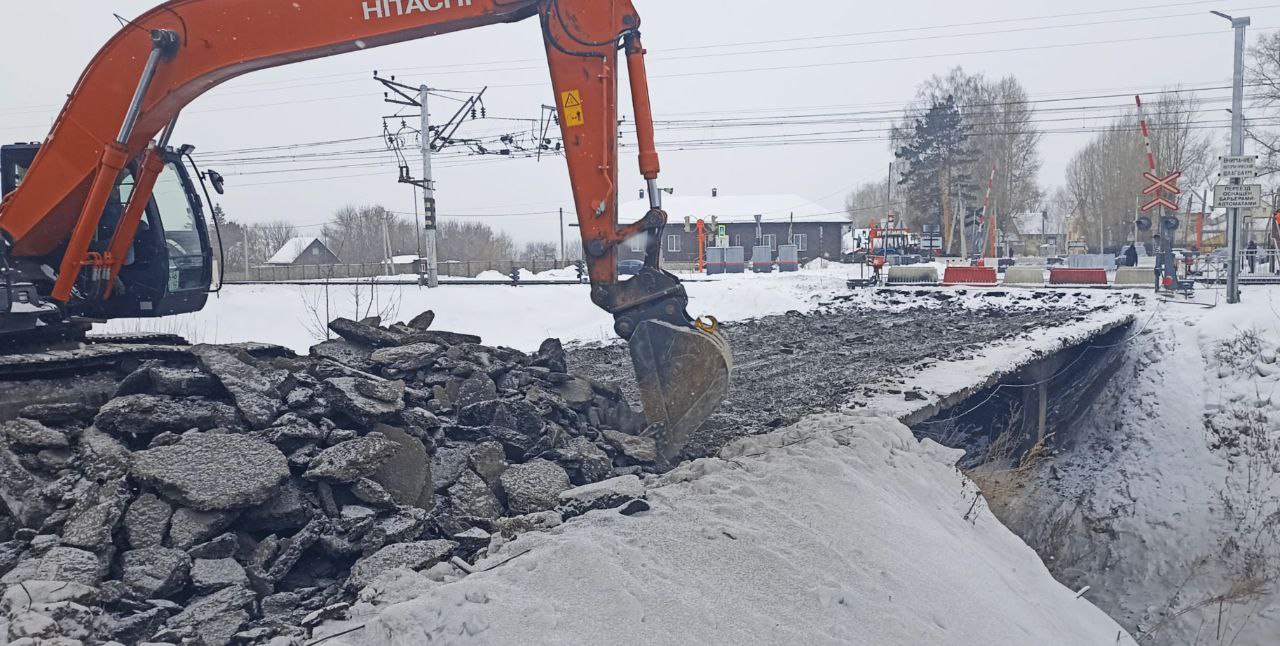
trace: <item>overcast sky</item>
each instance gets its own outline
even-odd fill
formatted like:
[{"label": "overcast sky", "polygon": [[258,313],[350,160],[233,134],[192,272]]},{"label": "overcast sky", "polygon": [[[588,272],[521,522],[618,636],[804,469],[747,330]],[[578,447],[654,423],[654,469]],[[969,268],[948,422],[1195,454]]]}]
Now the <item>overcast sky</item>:
[{"label": "overcast sky", "polygon": [[[1035,100],[1155,91],[1165,86],[1222,86],[1230,82],[1232,36],[1227,21],[1209,15],[1210,8],[1253,17],[1252,37],[1280,26],[1280,3],[1251,0],[1172,2],[1093,0],[1059,3],[1006,0],[863,2],[844,0],[634,0],[642,16],[656,120],[684,122],[658,126],[664,185],[684,195],[792,193],[838,211],[850,187],[884,177],[892,154],[883,138],[887,114],[911,100],[920,81],[957,65],[992,77],[1015,75]],[[537,22],[532,21],[485,28],[259,72],[225,84],[192,103],[181,119],[175,141],[194,144],[228,179],[228,194],[219,200],[233,219],[254,222],[286,218],[310,234],[340,205],[380,203],[395,211],[413,213],[412,188],[398,184],[394,157],[378,151],[383,115],[395,113],[371,77],[373,69],[445,90],[489,89],[484,99],[490,119],[465,123],[458,135],[481,137],[530,132],[543,104],[553,103]],[[155,0],[59,0],[55,2],[0,2],[0,141],[42,140],[68,91],[95,51],[120,27],[112,13],[134,18]],[[557,208],[572,212],[564,161],[559,158],[462,157],[459,149],[436,165],[441,215],[478,215],[522,242],[558,238]],[[1042,184],[1058,186],[1071,155],[1089,139],[1088,130],[1122,111],[1129,98],[1107,98],[1038,105],[1075,108],[1044,115]],[[232,150],[361,138],[371,139],[298,151],[334,155],[233,165],[228,159],[282,155],[278,152],[225,153]],[[631,148],[622,157],[622,199],[634,199],[642,183]],[[848,115],[849,122],[785,127],[770,123],[831,112]],[[1225,118],[1227,90],[1207,90],[1212,119]],[[438,99],[431,112],[435,121],[451,117],[458,103]],[[717,149],[687,150],[689,142],[720,141]],[[801,145],[776,145],[785,140],[847,140]],[[723,128],[731,120],[751,119],[751,127]],[[754,145],[750,137],[768,137],[770,145]]]}]

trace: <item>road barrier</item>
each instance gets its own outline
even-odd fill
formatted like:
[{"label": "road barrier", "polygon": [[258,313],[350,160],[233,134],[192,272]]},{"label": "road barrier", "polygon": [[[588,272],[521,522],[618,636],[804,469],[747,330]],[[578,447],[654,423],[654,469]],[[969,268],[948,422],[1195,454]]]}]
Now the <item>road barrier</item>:
[{"label": "road barrier", "polygon": [[1155,282],[1154,268],[1150,267],[1119,267],[1116,272],[1114,282],[1114,287],[1119,288],[1145,288],[1150,289],[1154,288]]},{"label": "road barrier", "polygon": [[740,246],[735,247],[729,247],[725,249],[725,273],[745,273],[745,248]]},{"label": "road barrier", "polygon": [[711,275],[722,274],[726,272],[726,262],[725,264],[726,249],[722,247],[711,247],[706,250],[706,274]]},{"label": "road barrier", "polygon": [[751,268],[754,273],[771,273],[773,269],[772,249],[769,245],[753,246],[751,261]]},{"label": "road barrier", "polygon": [[1107,270],[1100,268],[1054,268],[1050,270],[1049,285],[1054,286],[1070,285],[1075,286],[1099,286],[1104,287],[1108,285]]},{"label": "road barrier", "polygon": [[784,272],[794,272],[799,270],[798,245],[780,245],[778,248],[778,263],[779,271]]},{"label": "road barrier", "polygon": [[1016,286],[1041,287],[1045,285],[1045,274],[1043,266],[1036,267],[1032,266],[1014,266],[1006,269],[1004,281],[1004,285]]},{"label": "road barrier", "polygon": [[948,266],[945,271],[942,285],[997,286],[997,270],[993,267]]},{"label": "road barrier", "polygon": [[899,285],[932,286],[938,284],[939,278],[937,269],[931,266],[927,267],[896,266],[887,268],[886,279],[886,285]]}]

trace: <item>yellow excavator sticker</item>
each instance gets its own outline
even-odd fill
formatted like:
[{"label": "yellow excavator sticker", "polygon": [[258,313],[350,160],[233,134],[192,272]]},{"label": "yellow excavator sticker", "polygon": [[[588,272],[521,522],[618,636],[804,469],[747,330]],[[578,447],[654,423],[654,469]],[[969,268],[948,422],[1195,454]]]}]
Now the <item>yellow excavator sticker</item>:
[{"label": "yellow excavator sticker", "polygon": [[571,127],[582,126],[585,122],[581,98],[579,90],[573,90],[562,93],[562,101],[566,126]]}]

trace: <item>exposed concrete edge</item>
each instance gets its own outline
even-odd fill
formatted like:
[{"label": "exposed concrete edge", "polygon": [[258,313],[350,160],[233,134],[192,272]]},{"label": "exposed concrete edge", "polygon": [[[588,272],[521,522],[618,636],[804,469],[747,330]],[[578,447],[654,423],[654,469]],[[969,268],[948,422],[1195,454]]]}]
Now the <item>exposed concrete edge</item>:
[{"label": "exposed concrete edge", "polygon": [[845,409],[855,414],[892,417],[909,426],[920,423],[990,387],[1027,366],[1054,353],[1082,343],[1135,321],[1138,312],[1132,308],[1124,308],[1097,314],[1082,322],[1035,332],[1031,340],[1025,338],[1000,343],[986,350],[982,356],[964,360],[940,362],[917,373],[899,387],[904,392],[918,390],[925,399],[908,402],[903,394],[880,393],[860,408],[848,403]]}]

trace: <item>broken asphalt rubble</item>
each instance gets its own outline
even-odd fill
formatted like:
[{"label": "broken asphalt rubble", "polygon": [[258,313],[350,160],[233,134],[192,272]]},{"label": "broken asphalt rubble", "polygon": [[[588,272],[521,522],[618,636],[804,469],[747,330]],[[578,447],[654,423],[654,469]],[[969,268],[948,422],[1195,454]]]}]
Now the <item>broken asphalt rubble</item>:
[{"label": "broken asphalt rubble", "polygon": [[474,560],[493,542],[603,508],[630,513],[647,509],[641,475],[659,470],[653,440],[642,436],[644,421],[614,387],[570,375],[561,343],[549,338],[535,354],[481,345],[478,337],[429,329],[435,315],[427,312],[405,325],[338,319],[329,328],[338,336],[314,346],[309,356],[253,356],[237,346],[193,346],[188,361],[148,362],[121,380],[114,399],[97,409],[81,404],[33,404],[0,428],[0,635],[19,646],[159,643],[216,646],[235,643],[302,644],[314,625],[342,615],[364,587],[386,574],[444,568]]}]

